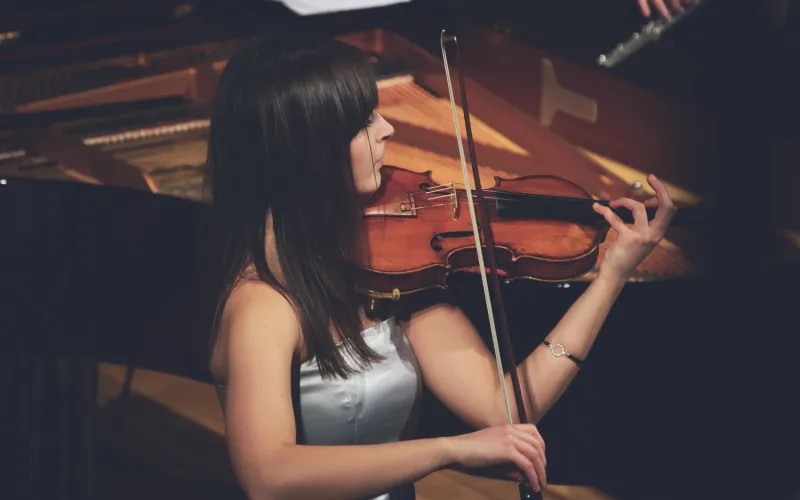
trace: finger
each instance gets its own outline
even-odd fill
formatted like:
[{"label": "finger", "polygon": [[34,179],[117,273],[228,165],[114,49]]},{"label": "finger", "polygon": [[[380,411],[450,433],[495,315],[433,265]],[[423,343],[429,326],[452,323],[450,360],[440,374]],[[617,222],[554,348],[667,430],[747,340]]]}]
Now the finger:
[{"label": "finger", "polygon": [[544,455],[544,453],[530,442],[515,436],[516,444],[517,449],[526,456],[528,460],[532,463],[539,479],[542,487],[546,489],[546,461]]},{"label": "finger", "polygon": [[623,206],[628,209],[633,213],[634,219],[633,225],[635,230],[640,233],[647,231],[648,227],[648,220],[646,210],[643,204],[632,199],[623,197],[610,202],[610,206],[614,208],[621,206]]},{"label": "finger", "polygon": [[679,12],[683,9],[680,3],[680,0],[670,0],[670,2],[669,2],[673,12]]},{"label": "finger", "polygon": [[651,13],[651,11],[649,5],[648,0],[637,0],[641,11],[644,17],[650,17]]},{"label": "finger", "polygon": [[512,455],[511,459],[520,470],[524,472],[531,486],[536,492],[540,492],[540,486],[539,479],[534,466],[532,462],[528,459],[520,452],[517,451]]},{"label": "finger", "polygon": [[666,230],[674,215],[677,209],[664,184],[654,175],[650,174],[648,177],[648,182],[655,191],[659,207],[653,220],[651,226],[663,234]]},{"label": "finger", "polygon": [[524,424],[515,427],[515,434],[535,445],[544,453],[546,450],[545,442],[538,429],[534,424]]},{"label": "finger", "polygon": [[513,439],[516,447],[528,458],[533,461],[540,478],[544,478],[541,469],[546,469],[547,465],[547,459],[541,443],[532,436],[514,436]]},{"label": "finger", "polygon": [[604,216],[609,225],[619,233],[623,233],[630,230],[620,218],[609,207],[601,205],[598,203],[594,203],[592,207],[596,212]]},{"label": "finger", "polygon": [[659,206],[659,201],[657,197],[651,197],[643,202],[644,206],[650,208],[655,208]]},{"label": "finger", "polygon": [[668,19],[670,16],[670,14],[663,0],[653,0],[653,4],[657,12],[659,12],[664,19]]},{"label": "finger", "polygon": [[658,199],[662,205],[667,204],[672,204],[672,200],[666,187],[663,182],[659,179],[653,174],[649,174],[647,178],[648,182],[654,190]]}]

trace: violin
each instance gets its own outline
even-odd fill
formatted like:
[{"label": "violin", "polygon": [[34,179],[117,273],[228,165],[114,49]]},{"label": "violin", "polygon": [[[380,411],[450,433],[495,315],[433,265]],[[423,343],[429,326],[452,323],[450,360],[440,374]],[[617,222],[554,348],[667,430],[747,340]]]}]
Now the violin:
[{"label": "violin", "polygon": [[[362,290],[372,301],[369,309],[374,309],[376,300],[400,301],[405,297],[426,290],[447,288],[447,277],[454,272],[475,272],[481,277],[507,421],[513,423],[505,382],[504,360],[514,366],[515,360],[501,293],[499,275],[507,281],[522,279],[557,281],[573,279],[585,274],[594,267],[609,227],[605,219],[591,208],[594,202],[609,206],[609,200],[596,201],[585,189],[566,179],[550,175],[533,175],[509,179],[495,178],[495,185],[484,190],[481,186],[471,127],[463,72],[459,71],[460,93],[472,169],[473,188],[467,168],[445,45],[450,42],[454,44],[456,66],[458,62],[458,39],[442,30],[440,41],[464,183],[438,184],[429,172],[418,173],[393,166],[383,166],[381,184],[365,206],[364,215],[369,248],[369,261],[362,270]],[[510,372],[519,423],[528,423],[516,368]],[[520,499],[543,498],[526,481],[518,479]],[[633,213],[621,207],[614,211],[626,222],[633,222]],[[655,209],[648,209],[648,219],[655,217]],[[489,280],[495,292],[489,294]]]},{"label": "violin", "polygon": [[[364,208],[365,222],[372,257],[364,279],[366,292],[373,298],[398,300],[402,296],[433,288],[444,289],[449,275],[455,272],[480,272],[466,189],[453,183],[439,184],[431,176],[431,172],[419,173],[393,166],[384,166],[381,171],[382,183]],[[566,179],[552,175],[530,175],[511,179],[495,178],[495,185],[485,190],[481,208],[486,210],[492,228],[497,271],[506,283],[521,279],[557,282],[578,278],[590,272],[596,265],[600,247],[610,227],[604,217],[593,210],[592,203],[609,206],[609,200],[596,200],[580,186]],[[627,224],[635,220],[631,211],[623,206],[612,210]],[[693,220],[679,211],[672,220],[672,224]],[[648,218],[653,219],[657,210],[647,207]],[[480,245],[486,259],[486,243]]]}]

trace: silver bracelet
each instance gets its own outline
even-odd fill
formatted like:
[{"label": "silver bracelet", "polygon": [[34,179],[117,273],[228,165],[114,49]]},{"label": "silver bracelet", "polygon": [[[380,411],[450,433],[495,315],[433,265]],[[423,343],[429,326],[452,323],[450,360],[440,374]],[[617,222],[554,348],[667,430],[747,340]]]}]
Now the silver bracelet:
[{"label": "silver bracelet", "polygon": [[552,344],[546,340],[543,340],[543,344],[549,347],[553,355],[557,357],[565,356],[574,362],[577,366],[581,367],[584,361],[566,352],[565,347],[561,344]]}]

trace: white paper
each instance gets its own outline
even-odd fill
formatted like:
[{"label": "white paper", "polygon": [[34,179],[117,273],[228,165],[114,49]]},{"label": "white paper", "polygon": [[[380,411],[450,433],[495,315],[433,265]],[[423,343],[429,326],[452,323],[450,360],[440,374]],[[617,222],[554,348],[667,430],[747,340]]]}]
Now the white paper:
[{"label": "white paper", "polygon": [[302,15],[312,15],[326,13],[381,7],[402,3],[410,2],[412,0],[278,0],[296,13]]}]

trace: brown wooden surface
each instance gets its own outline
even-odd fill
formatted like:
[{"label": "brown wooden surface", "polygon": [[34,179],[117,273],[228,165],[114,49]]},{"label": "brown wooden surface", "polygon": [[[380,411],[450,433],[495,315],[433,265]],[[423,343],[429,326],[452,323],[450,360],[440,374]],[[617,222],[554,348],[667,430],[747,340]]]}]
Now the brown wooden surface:
[{"label": "brown wooden surface", "polygon": [[[609,167],[593,160],[551,133],[534,124],[525,129],[529,136],[525,141],[530,149],[525,148],[489,124],[484,114],[475,111],[470,113],[481,176],[481,183],[485,188],[494,185],[496,176],[511,178],[522,175],[541,174],[559,175],[575,182],[598,198],[607,198],[612,192],[630,196],[628,184]],[[432,95],[415,82],[398,84],[381,88],[379,112],[395,126],[395,136],[385,152],[385,163],[418,172],[432,171],[432,179],[440,183],[454,182],[463,185],[463,176],[449,99]],[[694,276],[703,270],[697,260],[693,262],[679,245],[667,238],[639,265],[637,279],[664,279]],[[493,109],[495,122],[512,121],[515,115],[501,109]],[[610,231],[607,241],[600,246],[600,259],[614,238],[616,232]],[[463,121],[463,112],[459,107],[458,114],[466,152],[466,134]],[[561,173],[550,165],[570,165],[572,175]],[[595,272],[591,272],[580,279],[591,279]],[[483,109],[488,113],[491,106],[489,101]],[[693,239],[690,235],[687,245],[692,246]],[[702,255],[705,250],[702,246],[697,252]],[[470,103],[477,101],[470,95]],[[453,144],[448,151],[447,142]],[[646,184],[643,173],[640,178]],[[479,106],[470,105],[472,110]]]},{"label": "brown wooden surface", "polygon": [[[495,96],[475,85],[470,85],[471,120],[483,187],[495,185],[495,177],[508,178],[532,174],[548,174],[561,176],[576,183],[596,197],[605,199],[631,194],[628,180],[617,174],[618,170],[574,147],[533,120],[511,109]],[[82,175],[110,184],[124,184],[131,179],[120,180],[119,172],[136,172],[144,179],[151,179],[158,192],[195,199],[203,198],[202,170],[206,153],[208,120],[192,120],[184,123],[160,124],[110,134],[98,133],[82,138],[86,146],[67,136],[56,136],[80,146],[82,155],[64,155],[65,151],[76,152],[75,148],[56,147],[40,151],[40,155],[56,161],[57,167],[72,173],[74,177]],[[434,182],[463,184],[463,176],[449,98],[435,95],[422,88],[422,83],[441,85],[441,63],[436,74],[437,62],[414,46],[390,34],[383,33],[378,37],[388,54],[397,54],[414,68],[414,76],[386,78],[379,83],[379,111],[395,126],[395,134],[386,152],[385,163],[417,172],[431,171]],[[692,244],[691,237],[678,244],[667,239],[640,266],[638,279],[673,278],[697,274],[698,267],[680,247],[686,243]],[[466,148],[466,132],[460,107],[457,114]],[[592,279],[591,272],[581,279]],[[606,246],[601,246],[601,257]],[[218,64],[215,71],[224,65]]]},{"label": "brown wooden surface", "polygon": [[48,158],[69,169],[85,176],[93,178],[103,184],[142,189],[155,192],[157,188],[155,183],[148,174],[128,163],[84,144],[80,139],[73,136],[62,134],[50,128],[27,130],[23,134],[31,151],[36,154]]},{"label": "brown wooden surface", "polygon": [[[665,181],[677,202],[689,204],[711,200],[708,193],[711,153],[714,149],[713,118],[671,102],[594,70],[554,57],[534,47],[473,27],[461,41],[483,184],[492,185],[494,175],[510,176],[544,172],[562,176],[579,184],[601,199],[635,195],[629,187],[632,182],[643,182],[643,193],[653,194],[643,177],[653,171]],[[441,60],[394,33],[378,29],[340,37],[358,46],[409,65],[416,85],[382,82],[381,111],[396,126],[396,137],[386,162],[418,170],[432,169],[444,181],[462,178]],[[208,61],[208,54],[233,50],[231,41],[114,59],[1,80],[0,87],[15,88],[62,86],[67,90],[73,77],[83,71],[95,71],[107,65],[130,76],[109,85],[100,85],[74,92],[56,92],[56,97],[21,104],[17,109],[30,111],[172,96],[208,101],[225,60]],[[199,174],[205,145],[200,138],[191,154],[182,133],[167,134],[159,137],[161,155],[148,156],[145,146],[134,145],[135,152],[122,153],[131,143],[125,140],[101,149],[117,149],[119,160],[139,165],[153,177],[157,188],[168,194],[200,198]],[[783,141],[773,147],[776,160],[773,205],[777,262],[800,259],[800,247],[797,242],[798,218],[791,186],[796,144]],[[98,182],[97,175],[87,175],[87,165],[72,155],[67,165],[44,155],[38,165],[3,162],[0,172]],[[153,183],[133,181],[118,172],[99,175],[104,182],[153,188]],[[667,236],[681,249],[694,238],[673,233]],[[698,265],[695,256],[706,251],[690,249],[688,257]],[[167,156],[173,158],[168,166],[157,163]],[[702,135],[690,132],[702,127]],[[192,160],[179,160],[186,153]]]},{"label": "brown wooden surface", "polygon": [[[546,174],[559,175],[583,187],[595,196],[607,199],[630,194],[628,185],[594,161],[578,152],[576,148],[557,135],[550,132],[531,117],[519,111],[509,103],[469,78],[465,78],[471,117],[479,118],[497,133],[527,152],[528,160],[503,163],[503,169],[514,175]],[[385,56],[390,59],[402,61],[413,70],[414,78],[418,85],[435,93],[449,109],[449,96],[442,61],[396,34],[385,32],[382,36]],[[492,166],[489,160],[484,160],[484,155],[493,153],[476,140],[476,153],[480,167]],[[453,83],[456,103],[461,103],[457,83]],[[452,131],[452,113],[448,111],[450,117],[447,121]],[[457,155],[456,144],[452,144]]]},{"label": "brown wooden surface", "polygon": [[175,72],[152,76],[52,98],[18,106],[14,111],[21,112],[30,112],[61,109],[66,109],[112,103],[176,96],[193,96],[199,71],[193,68]]},{"label": "brown wooden surface", "polygon": [[[471,26],[461,39],[465,72],[478,83],[522,112],[536,119],[554,133],[575,145],[583,147],[659,176],[707,198],[712,196],[715,179],[711,178],[712,168],[719,148],[715,117],[701,110],[692,108],[618,79],[603,70],[585,67],[477,26]],[[594,105],[594,115],[587,115],[580,103],[584,99]],[[555,109],[555,114],[542,112]]]}]

